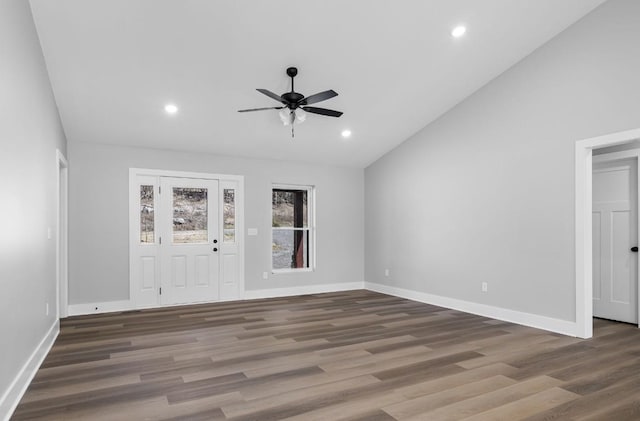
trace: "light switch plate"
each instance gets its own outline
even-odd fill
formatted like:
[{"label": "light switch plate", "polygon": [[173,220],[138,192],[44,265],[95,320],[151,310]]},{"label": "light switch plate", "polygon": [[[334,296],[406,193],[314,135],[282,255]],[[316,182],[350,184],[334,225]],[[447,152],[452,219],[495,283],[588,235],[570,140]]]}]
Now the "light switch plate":
[{"label": "light switch plate", "polygon": [[258,229],[256,228],[248,228],[247,233],[248,236],[257,236],[258,234]]}]

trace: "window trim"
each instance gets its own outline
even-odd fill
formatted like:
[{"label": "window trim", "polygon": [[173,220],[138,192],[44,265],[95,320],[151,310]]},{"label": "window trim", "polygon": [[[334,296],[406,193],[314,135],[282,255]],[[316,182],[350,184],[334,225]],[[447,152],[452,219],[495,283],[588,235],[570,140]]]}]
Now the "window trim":
[{"label": "window trim", "polygon": [[273,245],[273,235],[274,229],[277,230],[307,231],[309,236],[308,241],[309,247],[308,256],[308,267],[302,268],[287,268],[277,269],[273,267],[273,251],[270,246],[271,274],[276,275],[314,272],[316,268],[316,217],[315,219],[316,187],[313,185],[302,184],[300,185],[294,184],[272,183],[270,199],[273,200],[273,190],[307,190],[307,227],[273,227],[273,205],[271,205],[270,222],[271,222],[270,231],[270,244]]}]

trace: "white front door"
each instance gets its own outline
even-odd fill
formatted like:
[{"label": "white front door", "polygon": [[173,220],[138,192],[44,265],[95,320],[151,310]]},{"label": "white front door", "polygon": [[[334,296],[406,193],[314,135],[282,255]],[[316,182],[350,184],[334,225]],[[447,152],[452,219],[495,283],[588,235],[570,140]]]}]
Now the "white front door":
[{"label": "white front door", "polygon": [[160,301],[161,305],[217,301],[219,296],[219,252],[220,248],[218,207],[218,180],[181,178],[173,177],[160,177],[160,212],[158,212],[160,241]]},{"label": "white front door", "polygon": [[637,299],[638,295],[638,254],[630,249],[638,245],[637,209],[638,205],[637,189],[637,160],[621,160],[594,164],[593,171],[593,315],[597,317],[632,323],[638,323]]}]

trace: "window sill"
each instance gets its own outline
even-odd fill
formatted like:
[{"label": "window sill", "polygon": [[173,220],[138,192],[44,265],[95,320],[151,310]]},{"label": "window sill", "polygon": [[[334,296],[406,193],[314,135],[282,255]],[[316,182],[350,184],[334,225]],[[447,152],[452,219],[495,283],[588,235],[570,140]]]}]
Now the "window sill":
[{"label": "window sill", "polygon": [[272,269],[271,273],[274,275],[286,274],[307,273],[314,272],[314,268],[303,268],[299,269]]}]

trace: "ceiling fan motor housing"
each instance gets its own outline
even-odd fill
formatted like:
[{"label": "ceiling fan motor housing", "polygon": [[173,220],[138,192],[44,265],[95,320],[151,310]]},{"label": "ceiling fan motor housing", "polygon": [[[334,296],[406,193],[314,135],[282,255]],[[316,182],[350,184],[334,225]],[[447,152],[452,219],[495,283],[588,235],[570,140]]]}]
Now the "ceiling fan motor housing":
[{"label": "ceiling fan motor housing", "polygon": [[283,98],[283,103],[293,110],[298,108],[300,104],[301,105],[306,105],[303,103],[299,104],[298,102],[304,98],[304,95],[301,94],[296,92],[289,92],[282,95],[281,96],[282,100]]}]

